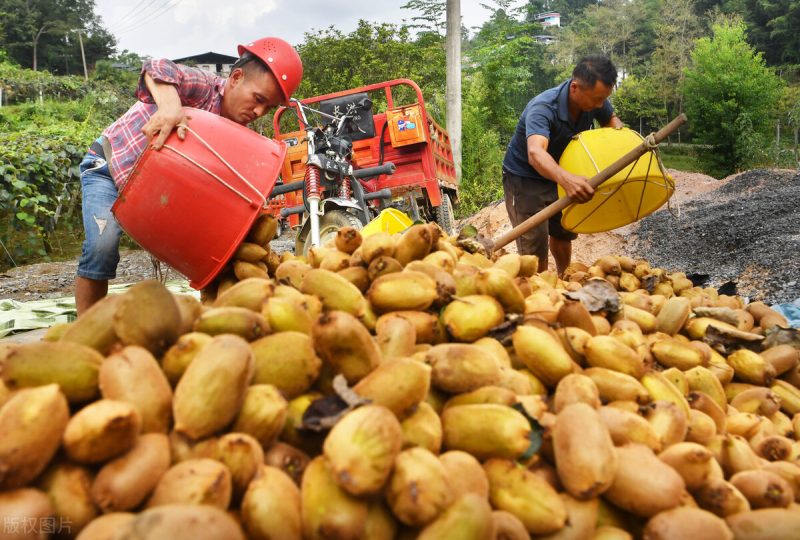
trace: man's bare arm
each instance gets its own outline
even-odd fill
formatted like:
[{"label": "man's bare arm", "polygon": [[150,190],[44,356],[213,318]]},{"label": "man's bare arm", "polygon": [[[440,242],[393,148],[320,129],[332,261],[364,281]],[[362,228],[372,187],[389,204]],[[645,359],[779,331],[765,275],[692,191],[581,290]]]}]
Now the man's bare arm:
[{"label": "man's bare arm", "polygon": [[151,146],[156,150],[160,149],[173,129],[178,125],[178,136],[182,141],[185,136],[185,127],[188,120],[183,110],[180,97],[176,88],[172,84],[156,82],[149,74],[145,73],[145,83],[158,108],[154,114],[142,128],[142,132],[152,141]]},{"label": "man's bare arm", "polygon": [[608,122],[602,125],[602,127],[622,128],[624,125],[622,121],[617,117],[615,113],[612,113],[612,115]]},{"label": "man's bare arm", "polygon": [[588,202],[592,197],[594,190],[585,177],[573,174],[560,167],[547,151],[549,141],[546,137],[539,135],[531,135],[527,140],[528,162],[544,177],[561,185],[569,196],[579,202]]}]

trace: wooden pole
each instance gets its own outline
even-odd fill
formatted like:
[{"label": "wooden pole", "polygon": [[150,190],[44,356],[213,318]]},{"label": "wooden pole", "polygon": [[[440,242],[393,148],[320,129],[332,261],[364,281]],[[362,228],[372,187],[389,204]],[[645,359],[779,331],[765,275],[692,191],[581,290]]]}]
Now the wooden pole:
[{"label": "wooden pole", "polygon": [[82,41],[82,35],[80,29],[77,30],[77,31],[79,39],[80,48],[83,65],[85,80],[88,81],[88,73],[83,44]]},{"label": "wooden pole", "polygon": [[[587,181],[594,189],[619,172],[648,151],[650,147],[658,144],[687,121],[686,115],[682,113],[659,131],[651,135],[640,145],[636,147]],[[550,218],[574,202],[571,197],[567,196],[557,200],[503,235],[493,240],[493,250],[501,248],[517,238]],[[652,137],[652,141],[648,140]]]},{"label": "wooden pole", "polygon": [[460,0],[447,0],[446,7],[446,123],[451,145],[457,180],[461,181],[462,150],[462,112],[461,91],[462,87],[461,80],[461,17]]}]

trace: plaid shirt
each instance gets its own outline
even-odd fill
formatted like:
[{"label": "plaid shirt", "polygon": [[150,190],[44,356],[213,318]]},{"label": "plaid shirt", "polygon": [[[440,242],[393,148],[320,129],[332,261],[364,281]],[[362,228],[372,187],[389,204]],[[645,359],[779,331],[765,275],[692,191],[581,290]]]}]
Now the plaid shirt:
[{"label": "plaid shirt", "polygon": [[148,73],[155,81],[174,85],[184,106],[192,107],[219,114],[226,79],[202,70],[177,64],[165,59],[146,61],[143,66],[136,94],[138,101],[124,114],[106,129],[103,133],[112,150],[112,156],[105,156],[116,185],[121,190],[128,178],[138,158],[146,148],[148,142],[141,130],[158,108],[145,83],[144,74]]}]

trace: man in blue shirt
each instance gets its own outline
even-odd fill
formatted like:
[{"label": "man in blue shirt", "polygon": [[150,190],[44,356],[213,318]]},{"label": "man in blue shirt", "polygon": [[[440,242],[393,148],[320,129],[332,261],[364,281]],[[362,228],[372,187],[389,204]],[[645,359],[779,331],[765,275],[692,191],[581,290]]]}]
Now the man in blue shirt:
[{"label": "man in blue shirt", "polygon": [[[574,135],[592,128],[595,120],[603,127],[623,127],[622,122],[615,115],[608,99],[616,83],[617,71],[610,59],[600,55],[591,55],[581,59],[573,71],[571,79],[534,97],[525,107],[508,147],[503,163],[503,185],[506,205],[512,226],[518,225],[557,199],[557,185],[561,185],[569,196],[579,202],[586,202],[592,198],[594,191],[585,177],[570,173],[558,165],[561,154]],[[516,240],[519,254],[533,254],[539,257],[539,272],[548,268],[548,241],[560,275],[567,268],[571,258],[571,242],[577,235],[561,227],[561,212],[548,221],[529,231]]]}]

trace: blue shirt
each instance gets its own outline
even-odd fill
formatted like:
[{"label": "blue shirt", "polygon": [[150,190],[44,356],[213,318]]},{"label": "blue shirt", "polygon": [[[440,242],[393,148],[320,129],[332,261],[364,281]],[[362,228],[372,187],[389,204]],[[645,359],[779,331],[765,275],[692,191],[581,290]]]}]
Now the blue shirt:
[{"label": "blue shirt", "polygon": [[613,114],[613,108],[607,99],[601,108],[586,112],[580,112],[576,122],[571,120],[568,108],[569,86],[572,78],[556,87],[546,90],[529,101],[523,112],[507,149],[503,162],[503,168],[518,176],[548,181],[532,167],[528,161],[527,140],[531,135],[540,135],[549,139],[547,152],[558,162],[566,146],[575,135],[591,128],[595,119],[602,125],[609,122]]}]

